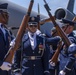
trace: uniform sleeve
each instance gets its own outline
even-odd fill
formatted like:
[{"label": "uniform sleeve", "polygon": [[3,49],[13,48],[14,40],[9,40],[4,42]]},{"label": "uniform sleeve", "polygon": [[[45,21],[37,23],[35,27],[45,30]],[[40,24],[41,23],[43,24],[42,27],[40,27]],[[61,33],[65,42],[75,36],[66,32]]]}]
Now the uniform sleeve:
[{"label": "uniform sleeve", "polygon": [[49,50],[50,52],[48,45],[46,45],[45,48],[44,53],[42,58],[43,62],[44,70],[44,75],[49,75]]},{"label": "uniform sleeve", "polygon": [[21,50],[20,49],[16,51],[14,59],[14,72],[19,72],[20,71],[20,67],[21,57]]},{"label": "uniform sleeve", "polygon": [[3,63],[4,62],[0,60],[0,67]]},{"label": "uniform sleeve", "polygon": [[68,48],[68,56],[69,58],[63,70],[66,74],[67,73],[73,69],[75,63],[75,59],[76,59],[74,55],[76,53],[76,49],[75,38],[73,37],[69,37],[69,39],[70,39],[72,43]]},{"label": "uniform sleeve", "polygon": [[61,39],[60,37],[53,37],[49,38],[46,38],[46,44],[51,45],[57,45],[58,43]]},{"label": "uniform sleeve", "polygon": [[69,59],[64,69],[62,70],[66,73],[72,70],[74,66],[75,60],[75,58],[72,54],[71,56],[70,54]]},{"label": "uniform sleeve", "polygon": [[76,38],[72,37],[69,37],[69,38],[71,42],[76,44]]}]

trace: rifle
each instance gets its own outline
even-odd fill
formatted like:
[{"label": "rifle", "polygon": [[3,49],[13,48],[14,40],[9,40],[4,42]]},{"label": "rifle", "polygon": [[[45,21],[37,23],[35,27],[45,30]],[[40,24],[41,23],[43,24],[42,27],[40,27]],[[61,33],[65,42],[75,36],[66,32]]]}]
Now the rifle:
[{"label": "rifle", "polygon": [[33,6],[34,0],[31,0],[30,3],[29,8],[28,6],[28,10],[25,16],[24,16],[21,24],[16,36],[15,43],[14,47],[10,47],[6,55],[5,56],[4,61],[11,63],[12,63],[13,58],[15,53],[19,46],[23,35],[29,20],[31,12]]},{"label": "rifle", "polygon": [[76,21],[76,16],[75,16],[72,21]]},{"label": "rifle", "polygon": [[[38,15],[37,16],[40,22],[40,12],[39,3],[38,6]],[[40,23],[38,21],[38,28],[40,31]]]},{"label": "rifle", "polygon": [[[49,10],[50,9],[48,5],[45,0],[44,0],[45,4],[44,6],[46,10],[47,11],[50,18],[52,22],[56,28],[56,29],[58,33],[58,35],[62,37],[62,39],[66,45],[68,47],[71,43],[71,42],[68,38],[64,32],[60,27],[55,21],[55,20]],[[56,51],[55,56],[54,54],[54,58],[51,59],[51,63],[52,62],[56,64],[57,59],[56,61],[55,58],[58,59],[57,55],[58,56],[60,52],[61,51]],[[58,48],[57,50],[59,50]],[[60,48],[60,47],[59,46],[59,48]]]},{"label": "rifle", "polygon": [[[52,21],[51,18],[45,18],[47,19],[43,19],[39,22],[41,26],[42,25],[44,24],[44,23]],[[76,16],[75,16],[72,21],[76,21]],[[56,19],[54,16],[52,17],[55,19]]]},{"label": "rifle", "polygon": [[[51,20],[51,18],[46,18],[48,19],[43,19],[39,22],[40,24],[41,25],[42,25],[47,22],[50,22]],[[54,19],[56,18],[54,17],[53,15]]]},{"label": "rifle", "polygon": [[54,25],[55,26],[58,33],[58,35],[62,37],[65,44],[68,46],[71,44],[70,40],[68,38],[62,29],[63,28],[59,28],[61,27],[55,22],[55,20],[49,10],[50,9],[48,5],[45,0],[44,0],[45,4],[44,6],[46,9],[51,20]]},{"label": "rifle", "polygon": [[48,61],[56,64],[57,64],[58,58],[60,51],[60,50],[62,46],[62,41],[59,41],[57,48],[53,56],[52,56],[51,60]]}]

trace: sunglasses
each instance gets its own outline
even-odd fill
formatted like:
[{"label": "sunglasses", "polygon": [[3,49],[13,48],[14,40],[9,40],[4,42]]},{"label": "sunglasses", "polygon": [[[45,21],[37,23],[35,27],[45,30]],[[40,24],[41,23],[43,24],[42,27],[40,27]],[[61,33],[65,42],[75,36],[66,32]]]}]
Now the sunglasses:
[{"label": "sunglasses", "polygon": [[30,25],[28,26],[32,28],[33,27],[35,27],[36,29],[37,25]]}]

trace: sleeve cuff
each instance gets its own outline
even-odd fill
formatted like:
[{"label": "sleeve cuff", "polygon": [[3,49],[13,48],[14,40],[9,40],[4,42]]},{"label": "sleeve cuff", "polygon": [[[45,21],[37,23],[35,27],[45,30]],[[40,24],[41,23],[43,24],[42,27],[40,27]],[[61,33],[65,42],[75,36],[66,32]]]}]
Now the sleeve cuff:
[{"label": "sleeve cuff", "polygon": [[14,70],[12,71],[14,72],[20,72],[21,69],[16,69]]},{"label": "sleeve cuff", "polygon": [[43,72],[45,73],[50,73],[50,72],[46,70],[46,71]]},{"label": "sleeve cuff", "polygon": [[54,67],[55,65],[55,63],[50,60],[50,62],[49,60],[50,65]]},{"label": "sleeve cuff", "polygon": [[64,71],[65,72],[71,71],[71,69],[65,66]]}]

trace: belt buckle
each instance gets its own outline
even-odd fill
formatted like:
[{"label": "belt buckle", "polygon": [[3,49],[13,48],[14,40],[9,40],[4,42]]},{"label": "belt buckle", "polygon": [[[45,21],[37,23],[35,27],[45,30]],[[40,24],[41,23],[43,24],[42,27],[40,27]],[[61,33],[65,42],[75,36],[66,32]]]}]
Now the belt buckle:
[{"label": "belt buckle", "polygon": [[31,60],[35,60],[35,56],[31,56]]}]

